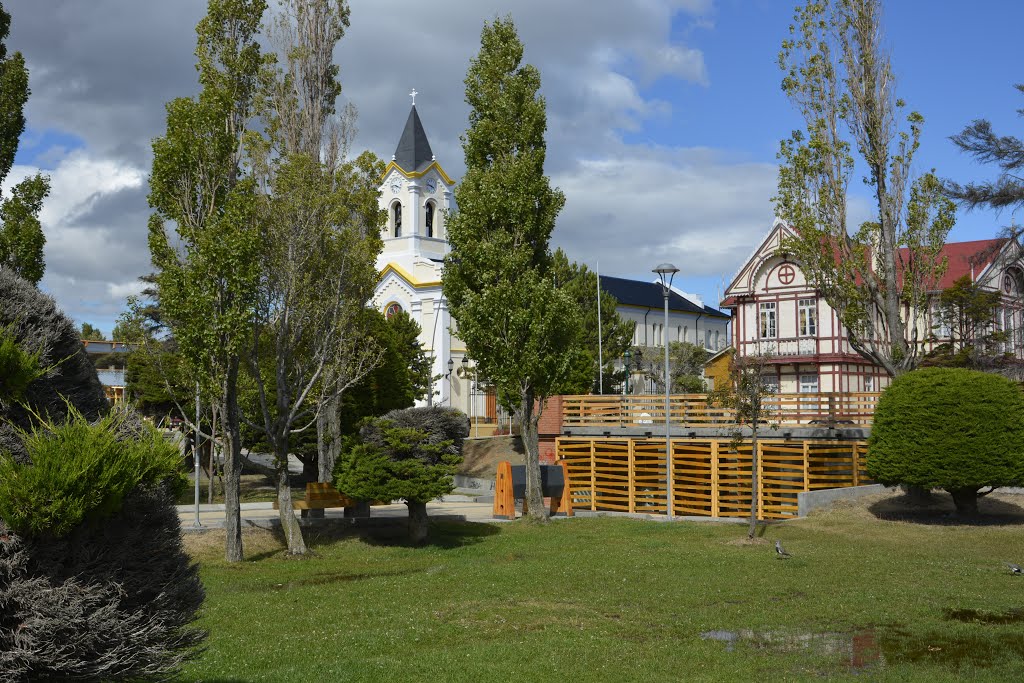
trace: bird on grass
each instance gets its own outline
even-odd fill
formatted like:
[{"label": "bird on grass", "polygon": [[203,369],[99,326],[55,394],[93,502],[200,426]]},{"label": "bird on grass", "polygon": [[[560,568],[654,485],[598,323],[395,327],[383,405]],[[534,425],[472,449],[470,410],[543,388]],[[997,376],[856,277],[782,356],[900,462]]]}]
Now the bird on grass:
[{"label": "bird on grass", "polygon": [[777,540],[775,544],[775,548],[777,555],[779,559],[786,559],[791,557],[791,554],[785,550],[781,544],[781,542]]},{"label": "bird on grass", "polygon": [[1004,564],[1010,569],[1011,574],[1018,575],[1024,574],[1024,571],[1020,565],[1013,563],[1007,562]]}]

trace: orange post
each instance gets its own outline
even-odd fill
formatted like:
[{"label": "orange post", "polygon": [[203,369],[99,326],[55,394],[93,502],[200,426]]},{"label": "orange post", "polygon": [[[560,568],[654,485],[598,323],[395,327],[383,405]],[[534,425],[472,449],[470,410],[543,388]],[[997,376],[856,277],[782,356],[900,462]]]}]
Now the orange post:
[{"label": "orange post", "polygon": [[503,461],[498,463],[496,474],[495,491],[493,507],[493,517],[499,519],[516,519],[516,514],[512,483],[511,465],[510,461]]},{"label": "orange post", "polygon": [[550,500],[549,516],[553,516],[557,515],[574,516],[571,495],[571,489],[567,461],[563,460],[558,463],[562,469],[564,484],[564,488],[560,496],[551,495]]}]

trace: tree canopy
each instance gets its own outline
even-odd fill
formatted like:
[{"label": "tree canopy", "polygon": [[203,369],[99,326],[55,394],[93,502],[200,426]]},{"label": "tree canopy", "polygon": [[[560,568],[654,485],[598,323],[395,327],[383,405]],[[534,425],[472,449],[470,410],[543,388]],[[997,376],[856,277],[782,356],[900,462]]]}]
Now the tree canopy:
[{"label": "tree canopy", "polygon": [[499,400],[511,410],[521,429],[526,452],[528,498],[530,515],[547,516],[541,500],[537,423],[537,403],[578,379],[586,358],[581,311],[570,293],[556,286],[551,268],[550,236],[565,199],[544,174],[546,115],[545,100],[539,95],[540,73],[534,66],[522,64],[524,49],[510,17],[484,24],[479,54],[471,60],[465,81],[466,99],[470,106],[469,127],[462,138],[467,170],[455,193],[459,209],[447,222],[452,251],[445,264],[443,286],[457,329],[482,377],[495,386]]},{"label": "tree canopy", "polygon": [[[796,237],[785,241],[783,249],[796,257],[808,279],[838,313],[853,349],[894,376],[915,367],[921,361],[927,336],[920,333],[917,323],[927,313],[930,297],[946,264],[939,254],[954,220],[954,205],[943,196],[940,181],[931,173],[915,176],[914,166],[924,118],[915,111],[903,116],[904,103],[894,93],[895,76],[883,42],[880,0],[813,0],[797,8],[789,37],[783,41],[779,60],[784,76],[781,86],[803,120],[803,127],[781,143],[776,211],[795,229]],[[873,217],[859,226],[848,226],[848,185],[854,175],[861,175],[873,196]]]},{"label": "tree canopy", "polygon": [[[48,176],[37,174],[14,185],[9,197],[0,199],[0,265],[7,267],[36,286],[42,278],[45,268],[43,249],[45,244],[45,237],[38,217],[44,200],[50,189]],[[7,53],[6,40],[10,32],[11,16],[0,4],[0,184],[6,179],[13,166],[21,135],[25,129],[24,107],[30,94],[28,70],[21,52]]]}]

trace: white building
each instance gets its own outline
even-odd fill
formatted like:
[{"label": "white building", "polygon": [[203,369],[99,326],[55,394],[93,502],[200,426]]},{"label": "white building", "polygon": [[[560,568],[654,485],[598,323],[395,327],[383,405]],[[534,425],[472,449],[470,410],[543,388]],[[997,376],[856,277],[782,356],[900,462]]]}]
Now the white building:
[{"label": "white building", "polygon": [[434,157],[417,111],[413,104],[395,152],[382,177],[380,201],[388,216],[387,223],[382,232],[384,247],[377,261],[380,278],[371,302],[372,306],[388,315],[398,310],[406,311],[421,327],[420,345],[433,359],[432,376],[442,376],[433,385],[433,404],[454,406],[470,415],[482,415],[481,399],[474,395],[477,405],[471,405],[471,377],[462,361],[466,356],[464,344],[450,333],[453,322],[442,294],[441,280],[443,260],[450,250],[446,237],[445,222],[446,211],[454,210],[453,181]]}]

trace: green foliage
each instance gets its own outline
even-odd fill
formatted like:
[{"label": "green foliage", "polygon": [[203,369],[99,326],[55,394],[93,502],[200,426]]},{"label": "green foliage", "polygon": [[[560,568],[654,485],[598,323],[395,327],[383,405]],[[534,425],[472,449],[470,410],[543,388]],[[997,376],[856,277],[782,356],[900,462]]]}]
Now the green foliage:
[{"label": "green foliage", "polygon": [[41,368],[39,361],[39,352],[30,353],[21,348],[9,326],[0,328],[0,404],[11,401],[17,401],[22,399],[29,385],[34,381],[45,374],[45,370]]},{"label": "green foliage", "polygon": [[[961,151],[972,156],[979,163],[997,165],[1000,175],[993,181],[985,181],[963,185],[951,180],[945,180],[943,186],[947,195],[969,209],[986,207],[999,210],[1008,207],[1018,208],[1024,204],[1024,183],[1021,179],[1021,170],[1024,166],[1024,141],[1015,136],[1000,136],[993,129],[990,121],[978,118],[958,134],[950,138]],[[1016,84],[1015,89],[1024,94],[1024,84]],[[1019,235],[1019,229],[1014,227],[1013,231]]]},{"label": "green foliage", "polygon": [[552,256],[550,271],[556,286],[568,293],[576,303],[581,314],[582,336],[581,340],[586,353],[580,355],[581,364],[578,370],[579,378],[570,380],[558,393],[572,393],[599,392],[601,388],[598,366],[600,355],[604,360],[603,376],[605,393],[614,393],[615,363],[630,346],[635,323],[621,319],[617,311],[618,302],[611,294],[602,291],[599,312],[597,298],[598,276],[584,265],[569,261],[568,257],[561,249],[557,249]]},{"label": "green foliage", "polygon": [[365,309],[367,335],[380,345],[381,355],[379,364],[358,383],[343,395],[341,406],[341,435],[355,435],[360,423],[367,417],[380,416],[392,410],[410,407],[419,399],[425,397],[430,381],[430,359],[419,345],[420,326],[405,311],[401,311],[389,320],[380,312],[372,309]]},{"label": "green foliage", "polygon": [[106,339],[102,331],[87,322],[83,322],[81,326],[81,337],[83,340],[98,341],[102,341]]},{"label": "green foliage", "polygon": [[565,201],[562,192],[552,188],[544,173],[546,116],[544,99],[538,95],[541,74],[533,66],[521,64],[524,50],[511,19],[498,19],[483,27],[480,52],[471,62],[465,81],[467,101],[471,107],[469,127],[463,138],[467,171],[455,193],[460,210],[449,219],[448,228],[452,251],[444,270],[444,292],[463,339],[482,377],[494,385],[503,404],[514,409],[520,422],[531,420],[533,402],[580,381],[579,367],[586,365],[586,350],[583,344],[581,313],[571,294],[557,286],[550,271],[552,259],[548,245],[555,220]]},{"label": "green foliage", "polygon": [[1024,396],[1015,384],[1001,376],[958,368],[925,368],[899,377],[883,392],[875,412],[867,460],[867,470],[870,478],[885,484],[901,484],[950,490],[1024,484]]},{"label": "green foliage", "polygon": [[187,482],[178,469],[180,457],[178,451],[155,430],[148,427],[137,439],[126,439],[120,434],[122,415],[114,412],[93,425],[76,413],[67,423],[43,425],[25,436],[25,443],[32,463],[19,465],[9,454],[0,454],[0,518],[15,531],[26,536],[63,537],[83,522],[102,519],[120,510],[124,497],[136,487],[166,483],[173,489],[182,489]]},{"label": "green foliage", "polygon": [[388,500],[401,498],[414,503],[424,503],[453,491],[452,477],[462,459],[461,452],[462,441],[469,433],[467,417],[455,409],[439,407],[394,410],[381,418],[372,418],[366,421],[360,430],[361,442],[353,444],[339,459],[335,469],[336,487],[352,497],[363,500]]},{"label": "green foliage", "polygon": [[[797,8],[789,38],[783,41],[779,61],[784,74],[782,88],[803,119],[804,127],[779,144],[780,169],[775,211],[794,228],[796,235],[783,243],[783,251],[793,255],[811,284],[820,291],[847,328],[851,345],[858,353],[896,375],[919,364],[926,342],[917,335],[916,324],[927,312],[930,294],[946,266],[939,253],[956,218],[953,204],[943,196],[940,182],[931,172],[914,178],[914,157],[920,143],[923,119],[916,111],[908,114],[902,128],[896,123],[904,106],[891,89],[895,80],[887,54],[881,43],[881,0],[813,0]],[[849,182],[865,168],[864,181],[876,202],[872,219],[855,228],[847,225],[847,195]]]},{"label": "green foliage", "polygon": [[997,291],[984,289],[974,282],[969,275],[965,275],[940,294],[933,327],[944,326],[949,330],[949,342],[941,344],[930,352],[923,365],[951,367],[990,368],[999,363],[1004,357],[999,347],[1008,340],[1008,333],[996,329],[995,313],[1001,304],[1001,294]]},{"label": "green foliage", "polygon": [[[706,391],[706,385],[701,375],[709,354],[706,349],[688,342],[669,342],[669,357],[672,382],[672,393],[702,393]],[[658,392],[664,392],[664,347],[639,347],[632,352],[633,357],[648,377],[654,381]]]},{"label": "green foliage", "polygon": [[[44,273],[43,249],[45,238],[38,217],[44,199],[49,193],[49,178],[38,174],[14,185],[10,197],[0,202],[0,265],[7,266],[34,285],[40,281]],[[23,110],[29,96],[28,73],[23,57],[19,51],[8,56],[5,41],[9,34],[11,16],[0,6],[0,183],[6,179],[14,163],[20,138],[25,126]]]}]

